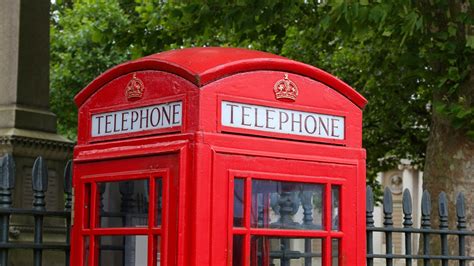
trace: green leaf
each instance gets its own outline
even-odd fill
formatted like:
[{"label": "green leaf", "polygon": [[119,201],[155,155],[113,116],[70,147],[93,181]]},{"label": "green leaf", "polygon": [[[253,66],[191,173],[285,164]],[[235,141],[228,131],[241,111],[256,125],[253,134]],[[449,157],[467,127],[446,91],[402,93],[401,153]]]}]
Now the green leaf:
[{"label": "green leaf", "polygon": [[451,22],[448,26],[448,35],[451,37],[456,36],[457,31],[457,27],[456,24],[452,23]]},{"label": "green leaf", "polygon": [[102,33],[97,30],[93,30],[92,33],[92,41],[96,43],[100,43],[102,41],[103,37]]},{"label": "green leaf", "polygon": [[382,36],[389,37],[392,35],[392,31],[388,30],[385,30],[382,34]]},{"label": "green leaf", "polygon": [[472,109],[463,108],[463,109],[457,112],[456,114],[456,118],[462,119],[472,114]]},{"label": "green leaf", "polygon": [[466,47],[473,49],[474,49],[474,35],[468,35],[466,38]]}]

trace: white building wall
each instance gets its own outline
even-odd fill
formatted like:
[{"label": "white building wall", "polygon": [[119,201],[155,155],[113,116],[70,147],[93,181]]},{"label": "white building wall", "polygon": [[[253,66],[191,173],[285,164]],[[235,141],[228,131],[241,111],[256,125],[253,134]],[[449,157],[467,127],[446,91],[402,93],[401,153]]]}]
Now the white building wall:
[{"label": "white building wall", "polygon": [[[403,227],[403,222],[402,193],[406,188],[410,191],[412,198],[412,215],[413,227],[419,228],[421,221],[421,202],[423,179],[423,173],[416,167],[412,166],[408,160],[402,160],[398,168],[378,174],[377,180],[382,186],[384,190],[387,186],[392,190],[393,206],[393,217],[394,227]],[[399,233],[393,233],[393,248],[392,252],[395,254],[405,254],[405,242],[404,235]],[[386,248],[385,238],[383,233],[374,233],[374,254],[385,254]],[[374,219],[376,227],[383,227],[383,208],[381,204],[374,208]],[[419,234],[412,234],[412,253],[417,254],[419,247]],[[385,265],[385,260],[375,260],[375,265]],[[405,265],[404,260],[396,260],[394,265]],[[416,260],[413,265],[417,265]]]}]

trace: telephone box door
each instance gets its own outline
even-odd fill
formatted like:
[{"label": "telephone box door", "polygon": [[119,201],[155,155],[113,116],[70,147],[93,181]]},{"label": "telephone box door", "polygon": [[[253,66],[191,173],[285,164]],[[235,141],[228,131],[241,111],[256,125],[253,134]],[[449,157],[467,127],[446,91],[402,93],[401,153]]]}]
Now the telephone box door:
[{"label": "telephone box door", "polygon": [[76,265],[122,265],[127,266],[150,265],[176,265],[177,223],[172,221],[177,221],[178,211],[178,202],[179,158],[179,154],[168,154],[164,155],[146,156],[76,163],[76,175],[80,175],[75,185],[76,195],[75,214],[80,216],[79,220],[82,221],[82,228],[76,228],[75,241],[82,250],[73,252],[73,254],[84,254],[73,258],[82,261]]},{"label": "telephone box door", "polygon": [[[212,193],[215,198],[213,209],[216,214],[227,213],[227,217],[212,220],[216,222],[212,226],[215,238],[211,242],[216,249],[225,245],[230,247],[228,257],[212,254],[213,265],[223,265],[222,261],[232,261],[232,266],[309,265],[313,266],[322,265],[356,265],[355,244],[357,240],[355,231],[356,221],[355,212],[344,210],[356,208],[353,198],[357,173],[357,162],[336,163],[328,161],[293,160],[287,154],[285,157],[236,155],[218,153],[215,158],[214,186],[219,187]],[[219,237],[221,232],[228,232],[228,238]],[[227,229],[224,224],[215,221],[227,221]],[[229,199],[226,203],[218,199]],[[228,212],[221,212],[217,210],[228,210]],[[224,178],[228,182],[221,182]]]}]

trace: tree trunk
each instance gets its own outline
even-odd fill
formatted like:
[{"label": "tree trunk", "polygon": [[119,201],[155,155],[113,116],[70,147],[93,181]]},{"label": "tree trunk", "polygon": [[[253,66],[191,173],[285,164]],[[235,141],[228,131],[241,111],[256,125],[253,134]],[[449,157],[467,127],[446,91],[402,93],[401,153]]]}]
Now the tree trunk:
[{"label": "tree trunk", "polygon": [[[449,203],[449,225],[450,229],[456,228],[456,208],[455,210],[456,197],[459,192],[463,192],[465,197],[468,230],[474,230],[474,141],[466,136],[465,133],[455,129],[449,120],[434,111],[433,112],[431,129],[427,147],[425,168],[424,171],[424,188],[430,192],[433,213],[431,215],[433,228],[438,228],[439,223],[438,208],[438,196],[441,191],[446,192]],[[473,107],[474,89],[474,71],[471,71],[470,78],[463,84],[460,95],[463,95],[467,100],[467,104]],[[439,237],[432,236],[431,254],[441,254]],[[458,246],[456,237],[450,237],[448,246],[450,254],[458,254]],[[466,238],[466,255],[474,256],[474,239]],[[469,265],[474,265],[472,261]]]}]

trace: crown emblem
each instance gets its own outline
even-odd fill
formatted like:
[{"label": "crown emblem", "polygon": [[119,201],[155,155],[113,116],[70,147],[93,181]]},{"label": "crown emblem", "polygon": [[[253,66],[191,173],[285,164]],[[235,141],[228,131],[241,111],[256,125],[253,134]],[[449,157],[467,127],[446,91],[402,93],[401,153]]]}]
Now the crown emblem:
[{"label": "crown emblem", "polygon": [[295,83],[288,78],[288,74],[284,73],[284,78],[276,82],[273,89],[275,94],[276,99],[286,101],[295,101],[298,95],[298,89]]},{"label": "crown emblem", "polygon": [[144,86],[143,82],[138,78],[137,78],[135,73],[134,73],[132,78],[128,83],[125,90],[125,94],[127,98],[127,99],[132,100],[141,98],[143,95],[145,87]]}]

